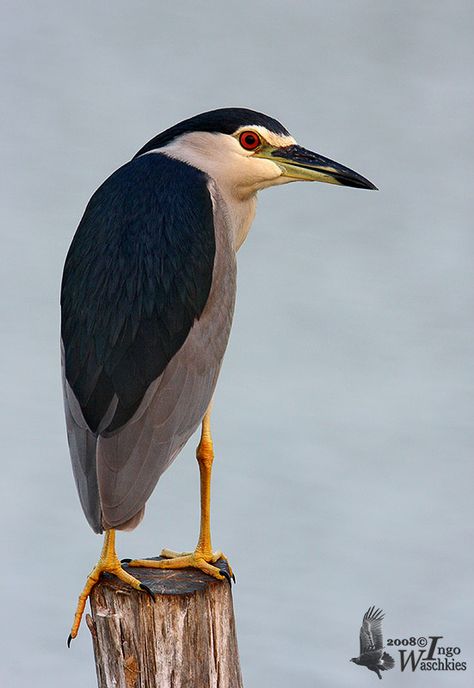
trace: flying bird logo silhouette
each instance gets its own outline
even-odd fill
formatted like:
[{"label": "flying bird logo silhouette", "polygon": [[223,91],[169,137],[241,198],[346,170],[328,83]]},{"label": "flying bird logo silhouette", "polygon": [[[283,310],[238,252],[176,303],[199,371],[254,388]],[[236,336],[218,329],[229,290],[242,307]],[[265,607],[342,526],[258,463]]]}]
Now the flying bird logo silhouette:
[{"label": "flying bird logo silhouette", "polygon": [[359,656],[351,659],[350,661],[362,666],[366,666],[370,670],[376,673],[381,680],[382,678],[381,671],[386,671],[392,669],[395,664],[394,659],[386,652],[384,652],[382,629],[382,622],[384,614],[382,609],[377,609],[373,606],[364,614],[362,625],[360,631],[360,652]]}]

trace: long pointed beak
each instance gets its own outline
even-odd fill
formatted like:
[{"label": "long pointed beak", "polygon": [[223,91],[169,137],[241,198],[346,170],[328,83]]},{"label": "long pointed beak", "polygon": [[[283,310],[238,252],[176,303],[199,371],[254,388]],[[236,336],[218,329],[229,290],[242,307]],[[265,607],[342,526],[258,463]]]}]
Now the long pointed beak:
[{"label": "long pointed beak", "polygon": [[306,181],[317,181],[346,186],[376,190],[376,186],[358,173],[336,162],[304,148],[298,145],[292,145],[278,148],[266,147],[254,155],[266,158],[276,163],[283,170],[283,176],[290,179]]}]

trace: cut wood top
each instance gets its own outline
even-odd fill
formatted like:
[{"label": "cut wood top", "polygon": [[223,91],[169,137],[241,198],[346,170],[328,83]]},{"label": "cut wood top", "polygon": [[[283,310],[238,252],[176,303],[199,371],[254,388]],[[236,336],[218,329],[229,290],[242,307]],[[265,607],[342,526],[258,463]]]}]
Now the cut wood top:
[{"label": "cut wood top", "polygon": [[[154,595],[189,595],[199,591],[203,591],[212,585],[229,585],[227,580],[220,581],[196,568],[175,569],[157,569],[142,567],[130,567],[123,563],[123,568],[145,585],[149,587]],[[131,588],[111,574],[103,574],[100,581],[123,592],[133,592]],[[220,568],[230,572],[226,560],[219,560],[216,565]],[[146,560],[162,560],[164,557],[150,557]]]}]

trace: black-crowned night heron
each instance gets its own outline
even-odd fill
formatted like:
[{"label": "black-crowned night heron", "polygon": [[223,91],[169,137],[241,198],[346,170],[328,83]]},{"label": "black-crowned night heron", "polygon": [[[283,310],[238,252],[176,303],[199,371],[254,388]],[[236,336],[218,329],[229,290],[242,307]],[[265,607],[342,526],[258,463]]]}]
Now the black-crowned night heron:
[{"label": "black-crowned night heron", "polygon": [[275,119],[249,109],[227,108],[204,113],[181,122],[153,138],[131,160],[110,176],[91,197],[66,258],[61,293],[64,390],[68,438],[73,469],[81,504],[89,524],[96,533],[106,530],[102,554],[80,597],[70,637],[75,638],[88,594],[103,571],[109,571],[138,590],[146,587],[122,568],[115,551],[115,529],[134,529],[142,519],[146,503],[158,480],[202,422],[202,436],[196,452],[200,471],[201,501],[200,535],[194,553],[162,552],[163,561],[133,561],[128,565],[167,568],[196,567],[221,580],[227,573],[215,564],[224,556],[211,547],[210,522],[210,485],[213,449],[210,427],[210,407],[232,323],[236,286],[236,253],[246,238],[255,213],[257,192],[264,188],[294,181],[319,181],[374,190],[374,185],[350,169],[299,146],[285,128]]}]

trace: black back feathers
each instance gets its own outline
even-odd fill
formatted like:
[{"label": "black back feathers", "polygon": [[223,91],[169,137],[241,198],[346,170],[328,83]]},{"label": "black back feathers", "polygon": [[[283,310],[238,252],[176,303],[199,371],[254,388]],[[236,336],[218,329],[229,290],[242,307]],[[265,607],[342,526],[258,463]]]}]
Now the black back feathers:
[{"label": "black back feathers", "polygon": [[265,114],[244,108],[221,108],[194,116],[175,125],[156,136],[140,149],[136,156],[162,147],[184,134],[197,131],[216,133],[232,134],[243,126],[264,126],[270,131],[282,135],[289,135],[289,133],[281,123]]},{"label": "black back feathers", "polygon": [[210,291],[215,251],[212,205],[205,174],[183,163],[159,154],[153,154],[134,159],[111,175],[92,197],[77,230],[66,259],[61,292],[62,319],[61,330],[65,353],[65,375],[80,404],[85,420],[92,431],[97,432],[115,395],[119,401],[112,419],[101,431],[118,429],[130,419],[138,407],[150,383],[162,373],[167,364],[183,344],[195,320],[202,313]]}]

